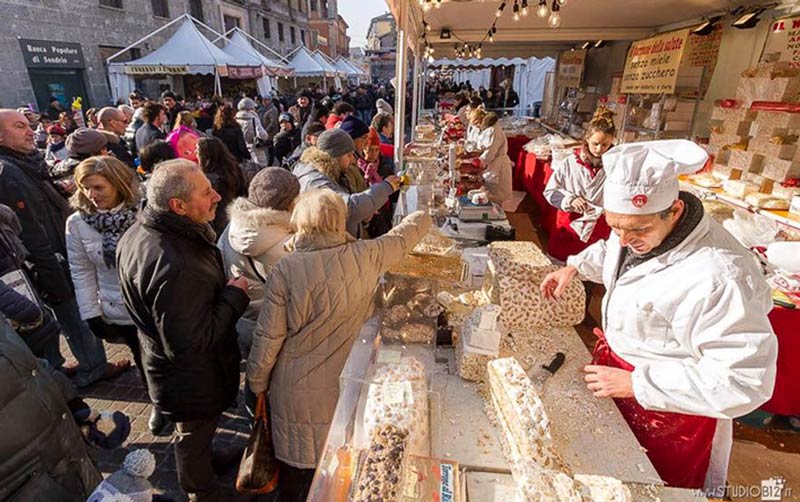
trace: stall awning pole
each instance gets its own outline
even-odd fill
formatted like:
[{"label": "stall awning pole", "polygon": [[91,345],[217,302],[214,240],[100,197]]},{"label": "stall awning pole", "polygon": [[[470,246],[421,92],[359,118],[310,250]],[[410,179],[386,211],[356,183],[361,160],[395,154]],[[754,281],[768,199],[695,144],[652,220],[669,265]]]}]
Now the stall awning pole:
[{"label": "stall awning pole", "polygon": [[416,44],[414,52],[413,79],[412,90],[412,113],[411,130],[413,131],[418,124],[419,112],[419,99],[420,77],[421,62],[420,45]]},{"label": "stall awning pole", "polygon": [[395,131],[394,135],[395,147],[395,159],[396,169],[400,170],[404,169],[403,162],[403,156],[405,141],[405,113],[407,78],[407,53],[408,49],[406,41],[406,34],[408,26],[408,15],[409,7],[408,3],[412,0],[401,0],[398,11],[398,16],[397,47],[395,77],[396,84],[395,91]]}]

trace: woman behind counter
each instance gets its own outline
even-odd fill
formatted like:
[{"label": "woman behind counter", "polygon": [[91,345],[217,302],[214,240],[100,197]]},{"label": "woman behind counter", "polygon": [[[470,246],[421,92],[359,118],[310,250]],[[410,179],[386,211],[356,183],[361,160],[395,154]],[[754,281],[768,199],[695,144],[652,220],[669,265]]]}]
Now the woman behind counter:
[{"label": "woman behind counter", "polygon": [[555,231],[549,236],[547,254],[563,263],[568,256],[578,254],[596,241],[607,239],[610,234],[610,229],[602,215],[603,191],[606,175],[603,169],[602,157],[612,146],[616,130],[613,120],[614,113],[602,106],[595,113],[585,133],[581,148],[577,149],[559,164],[553,164],[553,173],[548,182],[543,194],[546,200],[558,210]]},{"label": "woman behind counter", "polygon": [[269,391],[272,432],[276,457],[285,464],[281,473],[281,494],[286,496],[285,500],[305,500],[316,468],[320,460],[339,394],[339,378],[354,341],[371,310],[371,299],[380,276],[414,247],[427,232],[431,224],[430,216],[422,212],[412,213],[387,234],[376,239],[357,241],[346,232],[347,207],[340,196],[328,189],[314,189],[300,195],[291,218],[296,233],[289,242],[290,253],[273,267],[265,284],[263,301],[247,366],[247,381],[254,394]]}]

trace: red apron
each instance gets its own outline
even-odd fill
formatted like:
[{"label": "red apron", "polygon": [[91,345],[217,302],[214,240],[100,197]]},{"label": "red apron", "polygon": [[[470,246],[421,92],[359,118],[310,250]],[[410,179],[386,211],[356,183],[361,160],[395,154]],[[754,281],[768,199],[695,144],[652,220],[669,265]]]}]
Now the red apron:
[{"label": "red apron", "polygon": [[[658,473],[668,486],[693,489],[703,489],[710,462],[712,445],[716,430],[717,420],[713,418],[675,413],[645,410],[634,398],[613,399],[639,442],[647,451],[648,456]],[[593,364],[633,371],[634,367],[622,359],[611,350],[601,330],[595,328],[595,333],[599,338],[595,346],[593,357]]]},{"label": "red apron", "polygon": [[578,235],[570,225],[575,220],[583,216],[579,213],[570,212],[558,210],[556,214],[555,228],[548,237],[547,252],[549,255],[563,262],[570,256],[578,254],[591,245],[598,241],[607,239],[610,236],[611,230],[607,224],[604,215],[600,216],[588,241],[586,242],[581,241]]},{"label": "red apron", "polygon": [[[610,236],[611,230],[607,224],[603,213],[599,218],[588,241],[582,242],[575,230],[571,227],[571,223],[581,217],[580,213],[566,211],[558,209],[556,215],[555,227],[548,237],[547,253],[561,262],[565,262],[569,256],[578,254],[591,245],[600,240],[605,240]],[[601,168],[595,168],[582,160],[580,147],[572,152],[577,163],[589,171],[593,179]]]}]

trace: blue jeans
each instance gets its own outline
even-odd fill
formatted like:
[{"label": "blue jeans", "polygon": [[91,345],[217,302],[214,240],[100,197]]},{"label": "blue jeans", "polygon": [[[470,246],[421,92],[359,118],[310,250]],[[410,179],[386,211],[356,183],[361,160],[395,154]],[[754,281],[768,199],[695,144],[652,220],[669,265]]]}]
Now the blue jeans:
[{"label": "blue jeans", "polygon": [[81,319],[76,299],[73,297],[52,307],[61,326],[71,351],[79,363],[75,380],[76,386],[83,387],[89,385],[98,380],[106,372],[107,360],[102,340],[94,335],[86,322]]}]

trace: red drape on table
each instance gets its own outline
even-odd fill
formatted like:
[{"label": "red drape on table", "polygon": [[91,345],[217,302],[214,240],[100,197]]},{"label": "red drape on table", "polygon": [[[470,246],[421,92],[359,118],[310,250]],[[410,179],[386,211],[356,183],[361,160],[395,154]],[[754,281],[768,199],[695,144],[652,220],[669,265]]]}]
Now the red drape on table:
[{"label": "red drape on table", "polygon": [[797,387],[800,379],[800,309],[789,309],[776,306],[768,316],[778,339],[778,346],[777,375],[775,387],[772,398],[762,408],[767,411],[781,415],[800,415],[800,392]]}]

